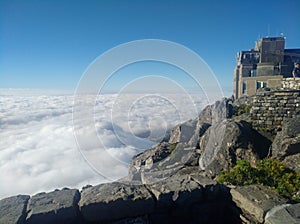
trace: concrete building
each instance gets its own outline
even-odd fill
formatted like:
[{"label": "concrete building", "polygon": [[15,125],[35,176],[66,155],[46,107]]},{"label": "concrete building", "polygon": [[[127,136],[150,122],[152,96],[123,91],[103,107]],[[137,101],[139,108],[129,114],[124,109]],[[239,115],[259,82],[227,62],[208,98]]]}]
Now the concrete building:
[{"label": "concrete building", "polygon": [[282,78],[287,78],[292,76],[292,71],[294,67],[294,62],[300,62],[300,49],[285,49],[285,37],[265,37],[256,42],[254,49],[239,52],[237,56],[237,65],[234,70],[234,97],[238,98],[242,96],[255,94],[258,89],[264,87],[275,88],[279,88],[281,85]]}]

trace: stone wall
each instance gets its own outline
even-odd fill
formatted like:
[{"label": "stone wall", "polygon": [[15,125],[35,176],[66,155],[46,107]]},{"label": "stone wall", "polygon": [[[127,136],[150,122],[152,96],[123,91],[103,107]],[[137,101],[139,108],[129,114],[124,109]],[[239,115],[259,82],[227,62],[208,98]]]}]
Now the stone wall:
[{"label": "stone wall", "polygon": [[[285,119],[294,117],[299,109],[300,103],[300,90],[275,90],[277,91],[261,92],[257,93],[253,98],[253,104],[251,112],[251,117],[253,124],[253,128],[260,129],[265,131],[276,132],[281,126]],[[291,83],[289,79],[289,85],[293,85]]]},{"label": "stone wall", "polygon": [[281,83],[282,87],[282,89],[287,90],[300,90],[300,78],[286,78],[282,79]]}]

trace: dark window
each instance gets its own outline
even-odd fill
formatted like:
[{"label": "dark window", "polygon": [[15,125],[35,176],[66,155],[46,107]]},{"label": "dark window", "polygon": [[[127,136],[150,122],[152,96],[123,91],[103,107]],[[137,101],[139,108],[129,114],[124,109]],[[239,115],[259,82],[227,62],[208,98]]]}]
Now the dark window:
[{"label": "dark window", "polygon": [[242,94],[245,94],[247,90],[247,85],[244,81],[242,84]]}]

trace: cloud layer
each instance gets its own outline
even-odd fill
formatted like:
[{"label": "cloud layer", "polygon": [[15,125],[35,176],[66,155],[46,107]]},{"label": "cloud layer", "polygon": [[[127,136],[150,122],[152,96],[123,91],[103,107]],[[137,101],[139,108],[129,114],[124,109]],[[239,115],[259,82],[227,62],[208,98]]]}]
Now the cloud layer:
[{"label": "cloud layer", "polygon": [[[87,184],[96,184],[120,178],[126,175],[129,162],[133,155],[160,141],[168,129],[180,122],[194,117],[204,105],[208,103],[203,96],[198,95],[192,96],[193,99],[174,94],[164,95],[146,94],[125,94],[121,95],[113,94],[100,95],[96,98],[89,96],[84,100],[94,102],[94,114],[92,126],[84,126],[84,110],[82,110],[82,121],[77,122],[77,136],[74,135],[73,118],[73,106],[74,96],[65,94],[60,95],[50,94],[23,94],[29,91],[1,90],[0,99],[0,198],[6,197],[17,194],[32,194],[42,191],[47,191],[64,187],[75,187],[80,188]],[[75,140],[79,133],[81,144],[77,145]],[[193,104],[194,110],[186,106],[191,103]],[[94,129],[97,137],[93,136]]]}]

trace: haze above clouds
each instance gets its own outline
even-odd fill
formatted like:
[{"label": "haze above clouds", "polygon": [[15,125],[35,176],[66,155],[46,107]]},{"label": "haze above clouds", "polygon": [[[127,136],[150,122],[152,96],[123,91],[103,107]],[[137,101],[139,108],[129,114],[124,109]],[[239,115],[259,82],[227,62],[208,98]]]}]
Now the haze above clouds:
[{"label": "haze above clouds", "polygon": [[[148,95],[138,94],[117,95],[113,94],[99,95],[95,103],[94,127],[98,136],[97,140],[90,133],[91,128],[83,125],[78,126],[76,130],[85,143],[83,147],[78,147],[74,136],[72,114],[74,96],[69,94],[55,94],[55,92],[39,93],[39,91],[25,90],[15,90],[1,89],[0,94],[0,198],[6,197],[17,194],[32,194],[43,191],[48,191],[64,187],[73,187],[80,188],[87,184],[96,184],[113,180],[123,177],[127,174],[128,163],[133,156],[161,140],[166,131],[178,123],[194,117],[208,101],[200,95],[192,95],[193,100],[174,94],[158,95],[152,94]],[[93,147],[101,140],[102,148]],[[187,103],[192,103],[194,108],[189,107]]]}]

